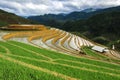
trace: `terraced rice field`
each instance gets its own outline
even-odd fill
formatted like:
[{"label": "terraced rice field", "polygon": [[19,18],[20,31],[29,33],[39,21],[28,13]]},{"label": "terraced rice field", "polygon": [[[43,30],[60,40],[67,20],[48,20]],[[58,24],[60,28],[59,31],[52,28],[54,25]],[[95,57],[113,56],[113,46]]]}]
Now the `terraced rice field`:
[{"label": "terraced rice field", "polygon": [[[96,45],[95,43],[78,36],[72,34],[65,31],[53,28],[48,29],[46,28],[47,29],[42,29],[38,31],[0,31],[0,80],[120,80],[120,55],[117,51],[109,50],[109,52],[102,54],[94,51],[89,47]],[[84,53],[86,54],[81,54]]]},{"label": "terraced rice field", "polygon": [[[79,55],[79,54],[81,51],[81,47],[86,46],[93,46],[98,45],[94,43],[81,37],[74,35],[65,31],[54,28],[46,29],[48,28],[42,28],[44,29],[40,28],[42,29],[38,31],[21,31],[15,32],[17,31],[11,32],[13,31],[9,32],[11,31],[7,32],[0,32],[1,34],[0,40],[13,40],[26,43],[31,44],[38,46],[42,48],[48,49],[60,52],[72,54]],[[107,54],[106,52],[107,56],[108,56],[112,58],[119,59],[120,59],[120,54],[118,52],[114,51],[112,51],[110,50]]]},{"label": "terraced rice field", "polygon": [[22,31],[23,30],[46,30],[46,27],[43,25],[21,25],[17,24],[13,24],[11,25],[10,25],[6,27],[1,27],[2,30],[18,30]]},{"label": "terraced rice field", "polygon": [[[4,35],[1,37],[5,40],[9,40],[7,39],[15,40],[19,40],[20,38],[24,39],[22,38],[26,38],[25,42],[29,42],[36,45],[41,47],[44,48],[48,48],[53,50],[57,50],[62,52],[71,53],[71,52],[74,53],[78,53],[80,51],[80,47],[83,46],[93,46],[94,44],[89,41],[88,41],[84,39],[69,33],[58,29],[52,28],[51,29],[39,31],[33,31],[31,32],[27,31],[23,32],[25,31],[21,32],[23,31],[19,32],[15,32]],[[24,43],[24,40],[23,41]]]},{"label": "terraced rice field", "polygon": [[0,74],[0,78],[3,80],[8,80],[6,79],[13,80],[37,80],[35,79],[39,80],[43,79],[44,80],[107,80],[120,80],[120,65],[115,63],[105,61],[101,60],[89,59],[90,58],[72,56],[67,54],[60,53],[44,49],[41,49],[37,47],[22,43],[13,41],[0,41],[0,65],[1,63],[0,69],[1,73]]}]

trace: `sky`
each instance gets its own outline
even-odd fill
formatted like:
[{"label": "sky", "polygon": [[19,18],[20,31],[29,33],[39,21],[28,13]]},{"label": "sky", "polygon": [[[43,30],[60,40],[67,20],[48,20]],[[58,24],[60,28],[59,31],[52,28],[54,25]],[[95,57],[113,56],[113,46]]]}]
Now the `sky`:
[{"label": "sky", "polygon": [[102,8],[106,8],[110,7],[119,6],[120,4],[120,0],[0,0],[0,9],[5,10],[5,11],[14,13],[21,16],[39,15],[49,14],[50,13],[52,14],[67,13],[74,11],[79,11],[89,8],[95,8],[93,9]]}]

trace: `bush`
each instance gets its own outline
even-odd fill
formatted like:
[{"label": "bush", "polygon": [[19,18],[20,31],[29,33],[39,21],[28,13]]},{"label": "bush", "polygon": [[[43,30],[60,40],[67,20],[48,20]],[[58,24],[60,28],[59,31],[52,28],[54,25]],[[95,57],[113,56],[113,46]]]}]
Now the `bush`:
[{"label": "bush", "polygon": [[108,41],[105,37],[100,36],[93,39],[93,40],[98,43],[103,44],[104,44],[104,45],[109,43],[109,39]]}]

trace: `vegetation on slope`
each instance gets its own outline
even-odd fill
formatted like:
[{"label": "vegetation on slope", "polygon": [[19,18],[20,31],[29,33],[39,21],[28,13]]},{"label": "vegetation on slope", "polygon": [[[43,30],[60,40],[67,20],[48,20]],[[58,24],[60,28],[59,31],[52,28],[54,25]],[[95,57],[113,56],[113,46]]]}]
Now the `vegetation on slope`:
[{"label": "vegetation on slope", "polygon": [[119,37],[120,33],[120,30],[119,32],[120,27],[119,22],[120,24],[120,13],[119,11],[117,12],[108,12],[101,14],[96,15],[92,17],[85,21],[86,20],[82,21],[81,20],[72,22],[68,22],[65,24],[64,25],[63,29],[68,31],[77,32],[79,33],[80,32],[88,38],[93,40],[97,42],[108,46],[112,46],[114,44],[118,50],[120,47],[119,43],[120,35]]},{"label": "vegetation on slope", "polygon": [[[114,59],[110,58],[110,55],[109,57],[105,55],[107,54],[105,53],[100,53],[93,50],[89,47],[82,47],[82,50],[85,54],[86,52],[86,55],[92,56],[101,60],[113,62],[120,63],[120,60],[118,58]],[[109,54],[111,54],[110,51]]]},{"label": "vegetation on slope", "polygon": [[1,10],[0,11],[0,26],[5,26],[9,24],[26,24],[35,23],[33,21],[23,18],[12,13],[9,13],[5,11]]},{"label": "vegetation on slope", "polygon": [[[62,14],[58,15],[54,15],[50,14],[42,16],[29,17],[29,19],[32,19],[40,22],[46,25],[47,25],[63,29],[64,30],[76,33],[77,34],[81,33],[88,38],[93,40],[101,44],[102,44],[106,45],[110,47],[114,44],[117,50],[119,50],[120,46],[120,39],[119,41],[120,30],[119,32],[120,27],[119,22],[120,24],[120,6],[116,7],[115,7],[104,9],[102,9],[95,11],[87,13],[83,12],[75,12],[65,15]],[[85,14],[89,14],[89,18],[88,16],[84,17]],[[85,13],[83,16],[82,13]],[[82,18],[83,17],[85,18]],[[42,20],[44,21],[41,21]]]},{"label": "vegetation on slope", "polygon": [[[28,19],[34,20],[46,25],[53,26],[61,26],[58,24],[60,24],[66,21],[71,20],[71,21],[78,20],[88,19],[90,17],[94,15],[106,12],[116,11],[120,10],[120,6],[116,6],[118,7],[114,7],[103,9],[97,9],[93,11],[89,11],[86,9],[87,10],[78,11],[77,13],[77,11],[69,13],[70,14],[48,14],[42,15],[38,16],[40,15],[36,16],[29,16]],[[54,22],[54,25],[51,23]]]},{"label": "vegetation on slope", "polygon": [[29,68],[25,66],[23,66],[14,62],[8,61],[10,60],[5,60],[3,57],[2,59],[0,55],[0,65],[1,63],[0,68],[0,79],[3,80],[38,80],[42,79],[47,80],[64,80],[62,78],[54,76],[50,74],[43,72],[30,68]]},{"label": "vegetation on slope", "polygon": [[[43,79],[48,80],[49,77],[49,80],[59,80],[63,79],[68,80],[75,80],[79,79],[86,80],[90,79],[91,80],[95,79],[98,80],[119,80],[120,78],[119,73],[120,75],[120,65],[113,63],[100,60],[91,59],[82,57],[77,57],[64,54],[51,51],[43,49],[19,42],[9,41],[4,42],[0,41],[0,45],[8,52],[6,52],[0,49],[0,63],[4,65],[0,66],[0,78],[2,79],[6,79],[6,78],[10,80],[16,79],[20,80],[27,79],[32,80],[37,79],[35,80]],[[12,67],[8,67],[8,65],[10,66]],[[14,76],[15,74],[15,78]]]}]

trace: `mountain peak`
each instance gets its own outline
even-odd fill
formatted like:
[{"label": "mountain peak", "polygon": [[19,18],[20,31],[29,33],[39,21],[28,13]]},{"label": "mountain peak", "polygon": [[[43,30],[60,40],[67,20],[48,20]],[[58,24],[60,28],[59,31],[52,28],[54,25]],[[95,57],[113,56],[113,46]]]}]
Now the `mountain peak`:
[{"label": "mountain peak", "polygon": [[82,12],[86,12],[87,13],[92,12],[98,10],[93,8],[92,8],[88,8],[81,11]]}]

